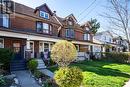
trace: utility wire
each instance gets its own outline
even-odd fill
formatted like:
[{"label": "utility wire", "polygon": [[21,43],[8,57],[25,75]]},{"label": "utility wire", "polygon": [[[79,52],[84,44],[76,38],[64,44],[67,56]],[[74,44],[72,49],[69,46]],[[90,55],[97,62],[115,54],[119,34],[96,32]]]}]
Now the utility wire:
[{"label": "utility wire", "polygon": [[87,16],[88,15],[98,6],[97,4],[93,7],[95,8],[93,8],[81,19],[80,19],[78,23],[85,19]]},{"label": "utility wire", "polygon": [[90,5],[79,14],[78,17],[78,19],[80,15],[81,15],[93,5],[96,1],[97,0],[94,0]]}]

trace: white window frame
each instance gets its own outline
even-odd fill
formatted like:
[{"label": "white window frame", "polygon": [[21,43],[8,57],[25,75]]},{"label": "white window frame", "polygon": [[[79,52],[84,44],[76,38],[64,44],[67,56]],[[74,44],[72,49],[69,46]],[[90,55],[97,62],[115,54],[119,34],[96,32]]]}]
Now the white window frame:
[{"label": "white window frame", "polygon": [[[49,14],[47,12],[41,11],[40,12],[40,17],[47,19],[49,19]],[[46,16],[47,16],[47,17],[46,18]]]},{"label": "white window frame", "polygon": [[84,40],[90,40],[90,34],[86,33],[84,35]]},{"label": "white window frame", "polygon": [[[49,42],[41,42],[43,41],[39,42],[39,52],[45,52],[45,46],[44,45],[45,43],[49,45],[49,51],[51,51],[51,44],[53,43]],[[42,46],[42,50],[40,50],[41,48],[40,47],[40,43],[44,44]]]},{"label": "white window frame", "polygon": [[42,26],[43,30],[42,28],[43,32],[44,33],[49,33],[49,26],[50,28],[49,24],[45,23],[43,23]]},{"label": "white window frame", "polygon": [[2,14],[3,19],[2,17],[3,21],[2,19],[3,23],[2,26],[8,28],[9,28],[9,15],[7,14]]},{"label": "white window frame", "polygon": [[[73,29],[66,29],[65,34],[67,38],[75,38],[75,32]],[[72,35],[73,33],[74,35]]]},{"label": "white window frame", "polygon": [[1,38],[0,39],[1,40],[3,41],[3,46],[1,47],[0,48],[4,48],[4,40],[5,39]]}]

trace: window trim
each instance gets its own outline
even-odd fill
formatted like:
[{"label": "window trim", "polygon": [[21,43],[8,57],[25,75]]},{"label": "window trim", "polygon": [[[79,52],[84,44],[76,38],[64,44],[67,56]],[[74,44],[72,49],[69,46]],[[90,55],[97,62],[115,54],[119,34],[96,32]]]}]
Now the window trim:
[{"label": "window trim", "polygon": [[4,42],[4,38],[0,38],[0,40],[3,40],[3,44],[2,48],[6,47],[5,46]]},{"label": "window trim", "polygon": [[[39,16],[42,18],[46,19],[50,19],[49,15],[50,14],[44,11],[39,11]],[[45,16],[41,16],[42,12],[44,15]],[[48,15],[48,18],[46,18],[46,15]]]},{"label": "window trim", "polygon": [[[75,38],[75,32],[74,29],[68,29],[69,28],[65,29],[65,37],[67,37],[67,38],[73,38],[74,39]],[[73,36],[71,35],[72,34],[72,30],[73,30],[73,33],[74,35]],[[67,34],[67,30],[69,34]],[[71,33],[71,34],[70,33]]]},{"label": "window trim", "polygon": [[[83,40],[86,40],[89,41],[91,37],[89,33],[84,33],[83,38]],[[87,37],[85,37],[86,34]],[[87,39],[85,39],[85,38],[86,38]]]},{"label": "window trim", "polygon": [[[2,22],[1,27],[8,28],[10,28],[10,15],[8,14],[0,14],[2,18],[1,19]],[[8,26],[4,26],[3,19],[4,21],[4,16],[2,15],[8,15]]]},{"label": "window trim", "polygon": [[[53,27],[51,24],[43,22],[40,21],[36,21],[36,28],[38,33],[51,34],[52,34],[52,31],[50,31],[50,26]],[[37,24],[39,23],[37,22],[41,23],[41,31],[38,31]],[[48,29],[44,29],[43,26],[43,24],[48,24]],[[48,30],[48,33],[42,31],[47,30]]]}]

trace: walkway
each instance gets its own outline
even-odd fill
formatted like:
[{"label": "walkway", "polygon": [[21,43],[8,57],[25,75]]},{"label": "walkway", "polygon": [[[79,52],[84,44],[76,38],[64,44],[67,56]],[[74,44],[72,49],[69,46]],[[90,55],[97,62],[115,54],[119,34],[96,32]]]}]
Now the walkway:
[{"label": "walkway", "polygon": [[125,86],[122,87],[130,87],[130,80],[127,82],[126,82]]},{"label": "walkway", "polygon": [[53,74],[50,70],[46,69],[40,69],[41,72],[48,76],[52,78],[54,77],[54,72]]},{"label": "walkway", "polygon": [[36,83],[35,79],[31,77],[29,71],[13,71],[15,72],[11,72],[14,73],[19,81],[20,85],[22,86],[20,87],[42,87],[40,86]]}]

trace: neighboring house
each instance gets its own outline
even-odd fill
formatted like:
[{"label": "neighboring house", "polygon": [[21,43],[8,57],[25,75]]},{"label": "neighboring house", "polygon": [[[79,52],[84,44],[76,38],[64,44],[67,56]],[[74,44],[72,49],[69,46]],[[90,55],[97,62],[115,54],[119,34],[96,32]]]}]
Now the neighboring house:
[{"label": "neighboring house", "polygon": [[116,45],[116,51],[119,52],[127,52],[128,50],[128,45],[129,47],[128,42],[127,40],[122,38],[122,37],[119,36],[119,37],[114,38],[113,40]]},{"label": "neighboring house", "polygon": [[67,40],[72,42],[76,47],[78,52],[84,52],[84,53],[92,51],[92,45],[94,45],[92,36],[93,36],[91,32],[90,32],[85,24],[81,26],[81,25],[78,24],[76,19],[73,14],[70,15],[64,18],[59,17],[57,16],[55,10],[53,13],[51,10],[47,5],[48,4],[44,4],[34,9],[24,5],[17,3],[15,3],[15,14],[5,13],[7,14],[1,14],[0,23],[0,48],[9,48],[13,50],[15,54],[15,56],[14,60],[20,60],[28,58],[40,58],[42,53],[46,51],[51,51],[53,44],[60,40]]},{"label": "neighboring house", "polygon": [[115,51],[115,48],[116,46],[113,41],[113,36],[110,31],[103,31],[105,32],[100,32],[96,34],[95,33],[94,39],[99,40],[101,43],[102,41],[102,47],[103,45],[102,49],[102,52],[110,52]]}]

